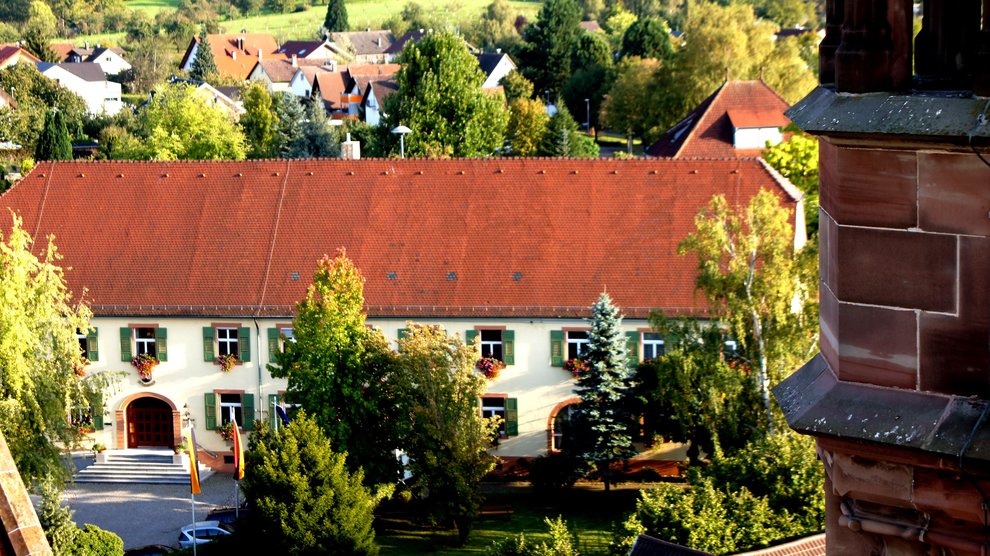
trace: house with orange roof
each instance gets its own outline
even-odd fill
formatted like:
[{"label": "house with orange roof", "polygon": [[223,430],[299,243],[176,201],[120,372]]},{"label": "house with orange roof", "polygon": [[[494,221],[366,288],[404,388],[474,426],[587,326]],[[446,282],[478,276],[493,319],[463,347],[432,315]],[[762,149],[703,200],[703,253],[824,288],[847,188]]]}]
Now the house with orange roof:
[{"label": "house with orange roof", "polygon": [[317,73],[313,85],[312,96],[321,98],[328,112],[333,117],[340,119],[356,119],[360,114],[360,107],[364,101],[365,89],[364,83],[374,80],[388,81],[393,79],[401,67],[397,64],[363,64],[357,65],[339,66],[336,71]]},{"label": "house with orange roof", "polygon": [[332,59],[300,59],[294,56],[290,59],[283,59],[265,60],[258,62],[248,76],[248,81],[258,81],[262,83],[272,92],[286,91],[301,97],[310,97],[317,73],[336,71],[337,62]]},{"label": "house with orange roof", "polygon": [[[240,33],[238,34],[207,34],[206,41],[214,56],[219,74],[224,77],[229,77],[239,81],[246,80],[258,62],[267,59],[286,59],[285,55],[278,52],[280,48],[273,35],[266,33]],[[192,65],[202,46],[199,37],[194,37],[190,42],[180,62],[180,69],[187,72],[191,70]]]},{"label": "house with orange roof", "polygon": [[690,113],[666,132],[645,151],[648,156],[681,158],[692,157],[743,157],[760,156],[767,142],[777,144],[783,140],[783,129],[791,122],[784,113],[790,105],[762,80],[738,81],[727,81]]},{"label": "house with orange roof", "polygon": [[34,64],[41,60],[28,51],[18,45],[2,45],[0,48],[0,69],[2,69],[20,62],[24,62]]},{"label": "house with orange roof", "polygon": [[[127,374],[117,390],[92,403],[96,440],[114,449],[179,444],[184,415],[195,428],[205,459],[220,465],[231,449],[214,430],[234,418],[249,433],[255,420],[273,420],[287,385],[265,369],[292,334],[296,303],[304,297],[319,258],[343,248],[363,274],[367,321],[394,344],[411,321],[442,326],[450,334],[478,344],[481,354],[502,360],[506,367],[488,380],[478,411],[504,418],[495,452],[502,457],[534,456],[562,448],[576,381],[563,365],[588,349],[590,307],[605,289],[621,309],[631,364],[664,352],[664,338],[648,325],[650,312],[703,317],[708,314],[705,298],[695,291],[696,260],[676,254],[679,241],[694,229],[695,214],[716,192],[741,207],[762,189],[774,191],[792,214],[797,246],[804,240],[800,193],[760,159],[570,159],[340,160],[313,159],[240,161],[45,161],[0,197],[0,214],[16,213],[38,238],[54,234],[70,290],[85,297],[93,313],[92,330],[79,338],[91,374],[123,371]],[[139,354],[158,362],[143,376],[130,363]],[[229,355],[235,361],[230,372],[223,372],[217,357]],[[11,226],[9,215],[0,222],[4,234]]]}]

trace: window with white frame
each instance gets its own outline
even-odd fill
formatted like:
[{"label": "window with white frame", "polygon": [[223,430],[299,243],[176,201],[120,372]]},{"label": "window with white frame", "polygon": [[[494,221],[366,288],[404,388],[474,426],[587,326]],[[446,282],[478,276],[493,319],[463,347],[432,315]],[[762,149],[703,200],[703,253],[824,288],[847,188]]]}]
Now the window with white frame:
[{"label": "window with white frame", "polygon": [[504,360],[503,351],[503,331],[499,329],[483,329],[479,331],[480,333],[480,345],[482,357],[491,357],[500,360]]},{"label": "window with white frame", "polygon": [[134,334],[135,356],[147,354],[152,357],[157,357],[157,346],[155,328],[145,328],[134,328]]},{"label": "window with white frame", "polygon": [[738,349],[738,345],[736,341],[731,339],[723,341],[723,353],[726,358],[734,358],[739,356]]},{"label": "window with white frame", "polygon": [[239,338],[238,329],[233,327],[216,327],[217,339],[217,355],[231,355],[235,357],[239,357]]},{"label": "window with white frame", "polygon": [[660,334],[655,332],[643,332],[642,335],[643,357],[644,360],[653,359],[661,356],[665,354],[665,343]]},{"label": "window with white frame", "polygon": [[229,423],[234,420],[240,425],[244,424],[242,410],[242,394],[236,393],[221,393],[219,396],[219,424],[222,425]]},{"label": "window with white frame", "polygon": [[553,425],[550,450],[559,451],[566,448],[568,444],[573,442],[573,435],[575,432],[572,425],[573,414],[576,409],[576,404],[569,404],[560,409],[553,418]]},{"label": "window with white frame", "polygon": [[290,327],[283,327],[278,329],[283,342],[283,347],[285,342],[290,342],[295,343],[294,332],[294,328]]},{"label": "window with white frame", "polygon": [[567,353],[567,359],[574,359],[582,356],[587,352],[589,344],[589,332],[585,330],[579,330],[577,331],[567,331],[566,335]]},{"label": "window with white frame", "polygon": [[499,396],[484,396],[481,401],[481,410],[483,418],[490,418],[496,416],[500,417],[498,432],[499,437],[506,438],[506,425],[507,421],[506,404],[507,398]]}]

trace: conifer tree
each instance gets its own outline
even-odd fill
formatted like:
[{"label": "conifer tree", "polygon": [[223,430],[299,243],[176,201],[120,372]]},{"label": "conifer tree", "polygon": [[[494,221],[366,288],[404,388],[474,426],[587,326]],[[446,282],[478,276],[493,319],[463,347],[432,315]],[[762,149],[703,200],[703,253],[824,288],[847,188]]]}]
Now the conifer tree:
[{"label": "conifer tree", "polygon": [[61,112],[53,109],[46,114],[44,127],[35,148],[35,160],[39,161],[46,160],[70,160],[72,156],[72,147],[70,138],[64,118]]},{"label": "conifer tree", "polygon": [[200,81],[209,82],[214,80],[219,76],[219,72],[213,52],[207,40],[207,35],[205,31],[200,36],[199,45],[197,49],[197,54],[190,69],[189,76],[193,79]]},{"label": "conifer tree", "polygon": [[344,0],[329,0],[327,7],[327,11],[324,23],[324,27],[327,32],[342,32],[347,31],[349,26],[348,21],[348,16]]},{"label": "conifer tree", "polygon": [[602,293],[599,299],[592,307],[592,327],[589,337],[588,350],[585,355],[589,370],[578,377],[575,393],[582,399],[577,408],[577,419],[586,443],[582,456],[596,466],[605,486],[606,492],[610,489],[612,464],[623,461],[634,455],[631,433],[632,425],[631,414],[628,408],[628,396],[630,392],[630,372],[627,359],[626,338],[621,329],[621,316],[607,293]]}]

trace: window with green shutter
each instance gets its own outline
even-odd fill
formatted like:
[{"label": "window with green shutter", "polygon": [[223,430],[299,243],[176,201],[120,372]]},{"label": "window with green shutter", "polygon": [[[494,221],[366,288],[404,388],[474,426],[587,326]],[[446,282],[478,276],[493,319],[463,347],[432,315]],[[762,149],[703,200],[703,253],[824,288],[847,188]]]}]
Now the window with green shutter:
[{"label": "window with green shutter", "polygon": [[241,395],[242,413],[244,421],[242,428],[246,431],[254,431],[255,415],[254,395],[245,393]]},{"label": "window with green shutter", "polygon": [[104,429],[104,409],[102,392],[93,392],[90,398],[90,400],[92,411],[92,419],[94,430],[98,432]]},{"label": "window with green shutter", "polygon": [[267,328],[268,348],[268,358],[269,362],[275,362],[277,355],[280,350],[280,345],[279,328]]},{"label": "window with green shutter", "polygon": [[250,333],[250,327],[240,327],[238,330],[239,354],[239,360],[242,362],[251,362],[251,356]]},{"label": "window with green shutter", "polygon": [[129,327],[120,327],[120,341],[121,361],[129,363],[133,358],[132,355],[132,346],[131,342],[132,336],[132,329]]},{"label": "window with green shutter", "polygon": [[155,328],[155,338],[157,345],[157,357],[159,361],[164,362],[168,361],[167,338],[167,328]]},{"label": "window with green shutter", "polygon": [[518,436],[518,415],[517,398],[506,398],[506,414],[505,418],[506,422],[506,436]]},{"label": "window with green shutter", "polygon": [[203,345],[204,361],[210,363],[214,362],[216,358],[215,353],[215,330],[213,326],[209,326],[202,329],[203,335]]},{"label": "window with green shutter", "polygon": [[514,348],[514,330],[503,330],[503,362],[507,365],[515,365]]},{"label": "window with green shutter", "polygon": [[207,430],[217,430],[217,397],[215,393],[204,393],[205,405],[205,425]]},{"label": "window with green shutter", "polygon": [[92,362],[99,361],[98,328],[92,327],[86,336],[86,348],[83,355],[87,360]]},{"label": "window with green shutter", "polygon": [[491,394],[482,397],[480,401],[482,418],[500,417],[500,422],[498,432],[500,437],[504,438],[518,435],[518,419],[517,398],[509,398],[504,395]]},{"label": "window with green shutter", "polygon": [[627,366],[631,368],[638,367],[639,361],[640,332],[636,331],[637,332],[626,332],[627,342]]},{"label": "window with green shutter", "polygon": [[476,330],[467,330],[465,333],[465,343],[470,346],[477,339],[479,332]]},{"label": "window with green shutter", "polygon": [[564,363],[564,332],[561,330],[550,330],[550,344],[551,366],[563,367]]}]

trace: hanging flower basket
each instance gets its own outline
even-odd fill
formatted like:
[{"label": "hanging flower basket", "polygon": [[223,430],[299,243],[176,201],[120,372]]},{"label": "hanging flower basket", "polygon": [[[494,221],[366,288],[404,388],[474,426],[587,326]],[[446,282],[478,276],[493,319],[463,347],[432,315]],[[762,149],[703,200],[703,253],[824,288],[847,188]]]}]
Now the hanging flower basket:
[{"label": "hanging flower basket", "polygon": [[91,363],[83,356],[78,362],[74,364],[74,371],[77,376],[82,377],[86,376],[86,367]]},{"label": "hanging flower basket", "polygon": [[590,370],[590,366],[584,359],[579,358],[568,359],[564,364],[564,369],[571,373],[573,376],[577,377],[586,373]]},{"label": "hanging flower basket", "polygon": [[505,363],[497,358],[491,357],[483,357],[476,362],[476,367],[487,379],[492,380],[496,379],[500,375],[501,370],[505,368]]},{"label": "hanging flower basket", "polygon": [[155,357],[147,354],[142,354],[132,359],[131,363],[138,371],[140,380],[146,383],[152,381],[152,372],[159,362]]},{"label": "hanging flower basket", "polygon": [[227,422],[217,427],[216,432],[227,442],[232,442],[234,435],[234,426],[232,422]]},{"label": "hanging flower basket", "polygon": [[236,355],[228,354],[217,356],[216,360],[220,367],[222,372],[230,372],[234,367],[237,361]]}]

